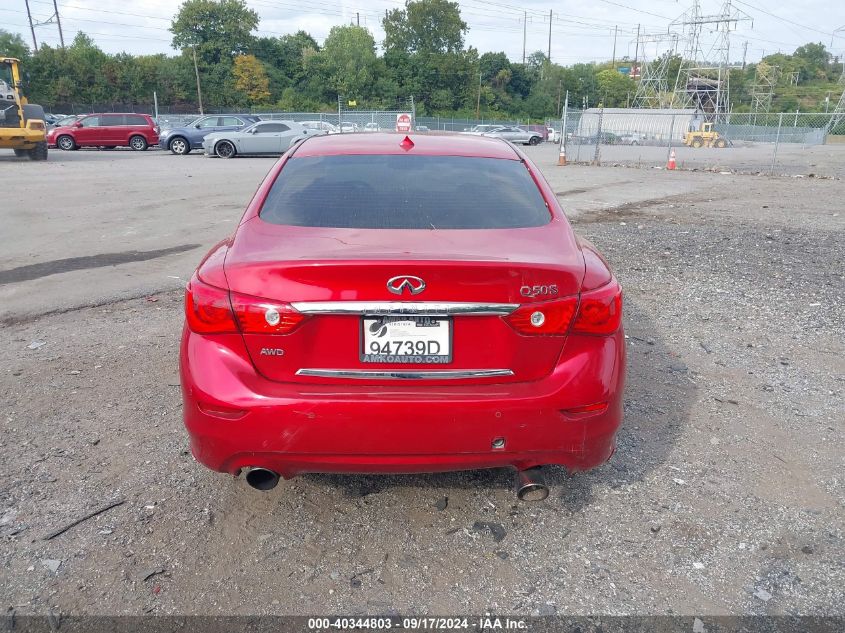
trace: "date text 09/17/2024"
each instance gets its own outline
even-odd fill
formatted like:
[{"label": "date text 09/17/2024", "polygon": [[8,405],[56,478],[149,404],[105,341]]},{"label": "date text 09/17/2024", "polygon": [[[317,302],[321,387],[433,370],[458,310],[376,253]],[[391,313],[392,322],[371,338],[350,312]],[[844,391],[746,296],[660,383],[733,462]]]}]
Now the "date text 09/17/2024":
[{"label": "date text 09/17/2024", "polygon": [[427,630],[474,630],[481,631],[504,630],[527,630],[528,624],[524,618],[484,616],[478,617],[409,617],[339,617],[333,618],[327,617],[309,618],[307,625],[308,630],[337,630],[360,629],[382,630],[397,629],[414,631]]}]

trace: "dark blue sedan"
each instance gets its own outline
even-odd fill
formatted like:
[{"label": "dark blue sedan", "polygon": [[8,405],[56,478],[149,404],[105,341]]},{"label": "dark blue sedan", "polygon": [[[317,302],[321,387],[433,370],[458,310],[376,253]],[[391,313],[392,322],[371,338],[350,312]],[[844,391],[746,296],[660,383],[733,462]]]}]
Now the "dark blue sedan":
[{"label": "dark blue sedan", "polygon": [[159,145],[163,149],[169,149],[174,155],[186,155],[193,149],[202,149],[205,136],[214,132],[236,131],[247,127],[260,120],[257,115],[247,114],[208,115],[200,117],[186,126],[163,131],[160,135]]}]

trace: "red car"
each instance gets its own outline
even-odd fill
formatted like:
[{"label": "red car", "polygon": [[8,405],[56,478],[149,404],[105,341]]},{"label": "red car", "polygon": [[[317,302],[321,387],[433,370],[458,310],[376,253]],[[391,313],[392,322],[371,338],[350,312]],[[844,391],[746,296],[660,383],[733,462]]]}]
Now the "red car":
[{"label": "red car", "polygon": [[53,128],[48,132],[47,139],[48,145],[57,147],[63,150],[75,150],[81,147],[91,146],[112,148],[119,146],[128,146],[135,150],[142,151],[159,142],[159,127],[153,118],[147,114],[123,113],[107,113],[105,114],[93,114],[81,117],[70,125]]},{"label": "red car", "polygon": [[506,141],[474,136],[373,134],[311,137],[286,153],[264,179],[233,235],[213,247],[187,285],[180,365],[185,421],[194,458],[213,470],[245,475],[248,483],[259,490],[273,488],[280,478],[310,472],[363,473],[410,473],[505,467],[517,469],[520,498],[546,498],[540,465],[557,464],[575,472],[598,466],[611,457],[621,419],[625,363],[621,288],[596,248],[574,234],[552,190],[529,159]]}]

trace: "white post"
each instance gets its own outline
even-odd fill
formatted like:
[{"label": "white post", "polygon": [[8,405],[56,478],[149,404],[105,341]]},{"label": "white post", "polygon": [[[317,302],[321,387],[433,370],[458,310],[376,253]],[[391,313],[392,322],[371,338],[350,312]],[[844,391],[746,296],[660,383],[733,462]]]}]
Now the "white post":
[{"label": "white post", "polygon": [[561,134],[559,152],[559,160],[558,165],[562,166],[566,165],[566,154],[565,150],[566,134],[566,126],[568,110],[568,89],[566,93],[562,115],[561,128]]},{"label": "white post", "polygon": [[783,113],[780,113],[779,117],[779,121],[774,150],[771,168],[770,175],[773,175],[775,166],[779,143],[781,131],[783,120]]},{"label": "white post", "polygon": [[154,100],[154,117],[158,120],[159,113],[158,110],[157,94],[155,90],[153,94]]}]

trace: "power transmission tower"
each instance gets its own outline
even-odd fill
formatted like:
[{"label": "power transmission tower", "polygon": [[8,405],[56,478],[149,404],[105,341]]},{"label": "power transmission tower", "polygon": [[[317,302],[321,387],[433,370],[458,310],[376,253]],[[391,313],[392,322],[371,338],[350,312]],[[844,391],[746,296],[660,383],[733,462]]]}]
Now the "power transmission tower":
[{"label": "power transmission tower", "polygon": [[[671,24],[684,27],[686,34],[686,47],[676,81],[671,106],[679,108],[693,108],[704,113],[711,120],[729,111],[730,37],[730,32],[735,29],[738,22],[751,20],[750,16],[732,6],[731,0],[724,0],[719,14],[703,15],[699,0],[694,0],[693,6]],[[704,35],[705,26],[709,36]]]},{"label": "power transmission tower", "polygon": [[845,119],[845,61],[843,61],[843,72],[839,80],[838,85],[843,89],[837,105],[833,111],[827,129],[828,133],[841,122]]},{"label": "power transmission tower", "polygon": [[[641,76],[633,102],[633,108],[662,108],[667,106],[671,100],[671,93],[669,89],[669,66],[674,55],[676,54],[679,40],[678,33],[643,34],[638,39],[642,44]],[[655,54],[653,59],[649,61],[646,44],[655,43]],[[669,46],[663,52],[659,52],[667,42]]]},{"label": "power transmission tower", "polygon": [[770,65],[765,62],[761,62],[756,65],[754,83],[752,87],[752,111],[754,114],[769,113],[771,106],[775,87],[780,77],[780,67]]}]

